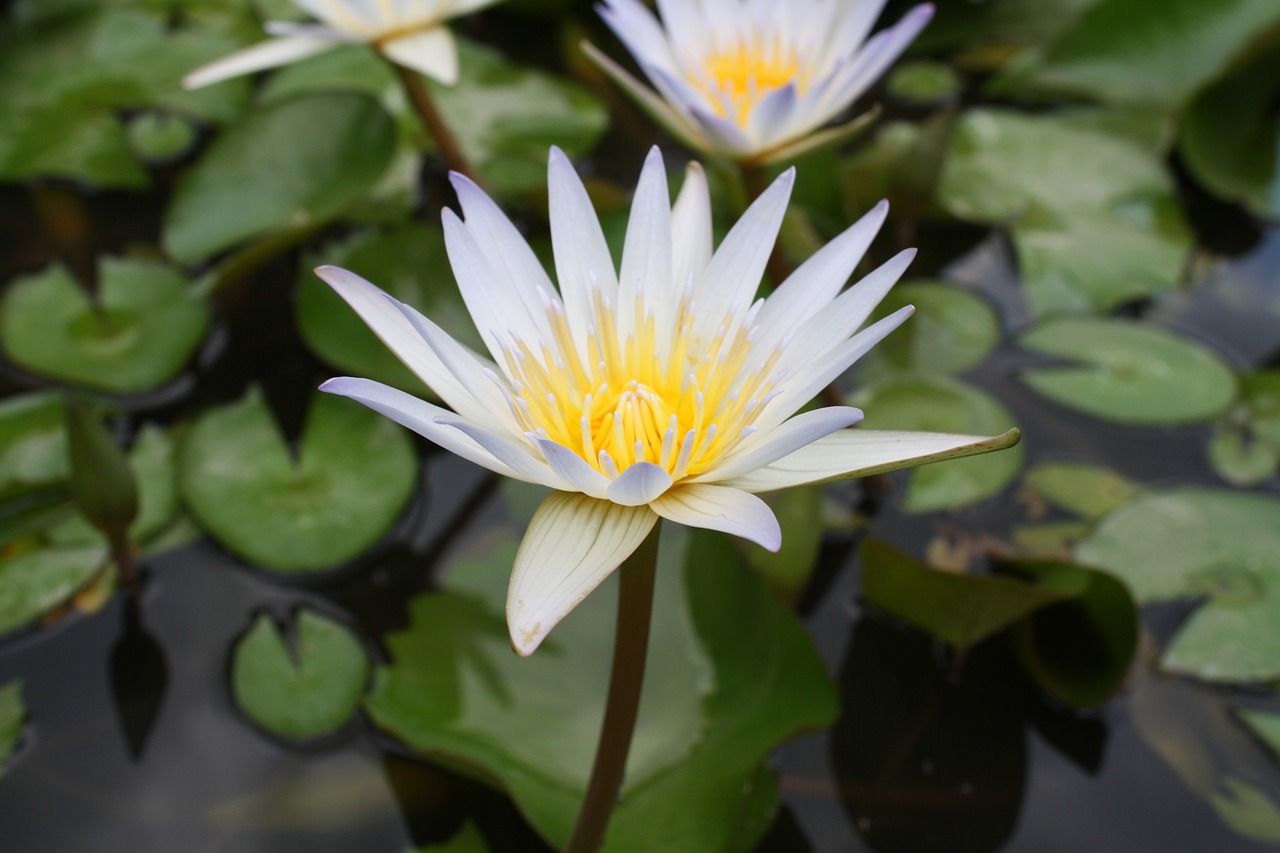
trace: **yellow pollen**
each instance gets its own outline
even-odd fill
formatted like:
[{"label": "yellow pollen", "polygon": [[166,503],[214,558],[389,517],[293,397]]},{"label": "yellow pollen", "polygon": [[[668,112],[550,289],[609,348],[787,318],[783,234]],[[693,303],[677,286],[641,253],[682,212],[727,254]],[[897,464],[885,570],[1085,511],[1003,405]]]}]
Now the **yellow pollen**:
[{"label": "yellow pollen", "polygon": [[793,48],[776,40],[771,45],[758,42],[740,44],[708,56],[704,65],[705,81],[692,81],[708,96],[720,116],[729,116],[728,105],[732,106],[733,118],[740,126],[744,126],[757,103],[769,92],[795,82],[801,94],[807,86],[809,75]]}]

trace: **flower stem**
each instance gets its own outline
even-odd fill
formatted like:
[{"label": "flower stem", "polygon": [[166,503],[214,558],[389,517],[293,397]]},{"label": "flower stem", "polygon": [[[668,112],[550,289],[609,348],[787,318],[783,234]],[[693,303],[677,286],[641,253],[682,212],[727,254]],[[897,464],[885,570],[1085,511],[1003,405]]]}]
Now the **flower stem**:
[{"label": "flower stem", "polygon": [[439,147],[441,156],[452,170],[460,173],[482,186],[481,181],[436,106],[431,94],[418,73],[388,60],[399,79],[407,97],[428,132]]},{"label": "flower stem", "polygon": [[615,643],[609,692],[594,766],[578,820],[565,853],[587,853],[598,850],[603,842],[608,822],[621,790],[623,775],[636,721],[647,655],[660,527],[660,521],[632,556],[621,566]]}]

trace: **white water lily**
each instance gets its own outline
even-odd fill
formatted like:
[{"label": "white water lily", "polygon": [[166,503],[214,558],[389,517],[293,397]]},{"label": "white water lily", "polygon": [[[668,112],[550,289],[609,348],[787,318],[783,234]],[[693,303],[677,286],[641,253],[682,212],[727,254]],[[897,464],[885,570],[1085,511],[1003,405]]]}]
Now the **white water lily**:
[{"label": "white water lily", "polygon": [[1003,447],[1017,440],[1016,431],[990,440],[973,436],[845,429],[862,418],[859,410],[841,406],[794,413],[911,313],[909,307],[857,331],[913,258],[914,250],[899,254],[848,290],[841,290],[886,217],[884,202],[812,257],[765,300],[754,297],[792,189],[794,170],[786,171],[751,207],[713,252],[709,193],[701,168],[692,164],[673,208],[662,159],[656,147],[647,159],[635,194],[619,270],[615,265],[584,186],[563,153],[553,148],[549,168],[550,221],[558,291],[521,234],[477,186],[462,176],[452,176],[464,216],[442,215],[448,254],[462,294],[491,358],[465,348],[427,318],[350,272],[330,266],[317,270],[394,352],[452,408],[446,409],[366,378],[331,378],[321,389],[357,400],[465,458],[500,474],[555,489],[534,515],[516,557],[506,609],[516,651],[529,655],[557,623],[639,546],[660,518],[737,535],[776,551],[782,542],[779,523],[758,492],[879,472]]},{"label": "white water lily", "polygon": [[857,128],[858,122],[813,134],[844,111],[883,74],[933,16],[932,5],[918,5],[893,26],[867,38],[886,0],[657,0],[662,23],[639,0],[605,0],[599,11],[656,89],[655,93],[591,45],[584,46],[589,56],[657,121],[692,148],[742,161],[769,163],[788,159],[816,145],[837,141]]},{"label": "white water lily", "polygon": [[318,24],[272,21],[266,24],[267,32],[276,37],[205,65],[186,76],[182,82],[186,88],[197,88],[230,78],[291,63],[345,44],[367,43],[393,62],[419,72],[447,85],[455,83],[458,77],[458,58],[456,42],[445,21],[493,4],[499,0],[293,0],[294,4],[318,20]]}]

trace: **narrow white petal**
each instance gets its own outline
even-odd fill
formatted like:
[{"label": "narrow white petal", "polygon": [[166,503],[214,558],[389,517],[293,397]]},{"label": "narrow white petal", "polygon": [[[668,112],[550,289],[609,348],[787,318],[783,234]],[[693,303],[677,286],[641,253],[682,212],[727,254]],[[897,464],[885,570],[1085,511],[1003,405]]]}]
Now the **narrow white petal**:
[{"label": "narrow white petal", "polygon": [[527,482],[539,482],[527,478],[502,462],[462,432],[436,422],[439,417],[457,417],[454,413],[394,388],[368,379],[349,377],[337,377],[324,382],[318,390],[355,400],[419,434],[448,451],[496,473]]},{"label": "narrow white petal", "polygon": [[186,75],[181,82],[185,89],[195,89],[231,78],[270,68],[278,67],[325,51],[341,43],[336,40],[312,34],[287,36],[262,42],[200,67]]},{"label": "narrow white petal", "polygon": [[770,147],[775,140],[790,138],[796,131],[793,126],[797,120],[797,108],[801,101],[795,81],[787,85],[770,91],[756,103],[747,120],[748,134],[759,142],[760,147]]},{"label": "narrow white petal", "polygon": [[657,516],[647,507],[627,507],[577,494],[557,493],[548,497],[533,516],[516,556],[507,598],[507,620],[513,647],[524,657],[532,653],[556,624],[638,548],[657,522]]},{"label": "narrow white petal", "polygon": [[648,505],[663,518],[685,525],[729,533],[752,541],[771,551],[777,551],[781,545],[781,530],[773,511],[760,499],[741,489],[717,485],[691,483],[678,485]]},{"label": "narrow white petal", "polygon": [[615,267],[597,215],[579,176],[563,151],[553,145],[549,157],[548,180],[550,225],[558,281],[570,328],[581,355],[586,356],[586,336],[592,309],[593,284],[611,303],[615,300],[618,286]]},{"label": "narrow white petal", "polygon": [[826,482],[867,476],[938,461],[984,453],[1009,447],[1019,442],[1020,434],[1016,429],[991,437],[908,431],[887,431],[851,429],[837,432],[798,450],[765,467],[748,472],[722,484],[754,492],[766,492],[811,483]]},{"label": "narrow white petal", "polygon": [[839,406],[822,408],[799,414],[772,430],[757,432],[744,441],[743,445],[713,470],[692,479],[691,482],[722,482],[767,465],[838,430],[851,426],[862,419],[863,413],[856,408]]},{"label": "narrow white petal", "polygon": [[704,152],[711,150],[708,142],[700,129],[687,117],[683,115],[660,96],[648,88],[632,75],[589,43],[583,42],[581,47],[585,55],[612,79],[652,120],[687,146]]},{"label": "narrow white petal", "polygon": [[451,413],[446,413],[436,418],[438,424],[455,429],[470,438],[504,464],[519,474],[521,479],[559,490],[573,491],[572,485],[557,475],[542,458],[536,458],[528,446],[466,420]]},{"label": "narrow white petal", "polygon": [[673,268],[673,282],[678,292],[672,295],[673,300],[691,276],[699,277],[709,262],[713,251],[712,215],[709,189],[705,171],[698,161],[690,161],[686,167],[684,182],[672,210]]},{"label": "narrow white petal", "polygon": [[664,468],[649,462],[638,462],[633,464],[620,474],[610,485],[608,491],[608,500],[626,506],[641,506],[655,500],[669,489],[673,483],[672,477]]},{"label": "narrow white petal", "polygon": [[669,309],[669,293],[672,276],[672,213],[667,179],[663,159],[657,146],[653,146],[646,159],[634,196],[626,233],[619,279],[617,327],[620,340],[637,329],[645,317],[636,315],[636,293],[645,293],[647,304]]},{"label": "narrow white petal", "polygon": [[733,121],[716,113],[710,106],[690,104],[689,111],[707,138],[712,141],[714,149],[733,159],[745,159],[758,152],[764,147],[761,141],[748,134]]},{"label": "narrow white petal", "polygon": [[640,65],[653,64],[667,69],[674,74],[679,72],[666,34],[652,13],[644,6],[634,0],[609,0],[598,8],[601,17],[623,43]]},{"label": "narrow white petal", "polygon": [[537,443],[552,471],[579,491],[591,497],[599,499],[608,499],[610,481],[575,452],[556,442],[545,439],[537,439]]},{"label": "narrow white petal", "polygon": [[458,78],[458,55],[456,41],[451,31],[444,25],[381,42],[379,46],[381,52],[395,63],[425,75],[445,85],[454,85]]}]

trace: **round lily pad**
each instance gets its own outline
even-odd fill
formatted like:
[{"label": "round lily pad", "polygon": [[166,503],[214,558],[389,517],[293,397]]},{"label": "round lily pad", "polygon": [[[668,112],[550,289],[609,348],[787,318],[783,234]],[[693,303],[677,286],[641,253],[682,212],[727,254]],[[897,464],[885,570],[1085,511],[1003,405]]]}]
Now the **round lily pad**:
[{"label": "round lily pad", "polygon": [[1204,347],[1166,331],[1118,319],[1064,318],[1043,323],[1021,336],[1019,343],[1026,349],[1079,362],[1078,366],[1033,368],[1019,374],[1027,385],[1063,405],[1107,421],[1137,425],[1174,425],[1208,420],[1223,411],[1237,395],[1237,381],[1234,372],[1222,359]]},{"label": "round lily pad", "polygon": [[1250,681],[1280,678],[1280,598],[1280,499],[1270,496],[1200,488],[1184,488],[1142,495],[1104,518],[1075,551],[1078,561],[1108,570],[1127,582],[1141,603],[1181,598],[1206,597],[1205,603],[1189,617],[1163,656],[1163,667],[1213,681]]},{"label": "round lily pad", "polygon": [[454,280],[445,251],[443,234],[440,228],[418,224],[406,224],[386,232],[366,232],[327,251],[322,258],[310,258],[300,271],[296,304],[298,327],[307,346],[322,359],[341,370],[381,381],[420,396],[434,398],[434,393],[394,356],[350,307],[311,270],[321,262],[353,270],[404,303],[415,306],[458,340],[482,351],[484,347]]},{"label": "round lily pad", "polygon": [[59,394],[42,392],[17,396],[0,402],[0,501],[65,481],[69,475],[69,466],[63,404]]},{"label": "round lily pad", "polygon": [[356,709],[365,690],[370,667],[362,645],[349,628],[332,619],[303,609],[297,616],[294,647],[291,651],[273,620],[266,614],[259,615],[251,628],[236,645],[232,666],[232,689],[237,704],[251,720],[270,733],[299,741],[329,734],[341,727]]},{"label": "round lily pad", "polygon": [[906,305],[914,305],[916,310],[911,320],[879,344],[859,362],[860,375],[870,378],[893,372],[911,372],[953,374],[962,372],[980,363],[996,346],[1000,337],[999,319],[991,306],[981,297],[954,284],[918,281],[898,285],[885,298],[875,312],[874,319],[886,316]]},{"label": "round lily pad", "polygon": [[348,400],[316,393],[295,456],[291,454],[261,394],[255,388],[240,401],[204,414],[192,427],[179,454],[180,492],[200,523],[225,546],[251,562],[272,570],[295,572],[330,567],[348,561],[373,545],[391,526],[412,495],[418,468],[410,439],[398,425]]},{"label": "round lily pad", "polygon": [[102,263],[96,306],[63,266],[56,265],[13,283],[0,305],[0,343],[9,359],[33,372],[109,393],[134,393],[152,389],[174,378],[193,355],[210,321],[207,306],[182,275],[165,265],[151,261],[106,258]]},{"label": "round lily pad", "polygon": [[1088,519],[1097,519],[1134,497],[1139,491],[1137,486],[1116,472],[1106,468],[1082,463],[1068,462],[1045,462],[1030,468],[1026,476],[1027,485],[1048,502],[1062,509]]},{"label": "round lily pad", "polygon": [[30,625],[50,611],[68,601],[76,592],[89,583],[100,569],[106,556],[106,548],[92,546],[72,548],[41,548],[0,558],[0,635]]},{"label": "round lily pad", "polygon": [[[1016,425],[1013,417],[998,400],[983,391],[950,378],[929,376],[905,376],[876,383],[851,398],[851,405],[864,409],[866,416],[861,425],[869,429],[918,430],[965,434],[998,434]],[[1000,453],[967,459],[949,460],[914,469],[910,473],[903,508],[909,514],[958,508],[992,496],[1006,486],[1016,475],[1022,464],[1024,449],[1019,445]]]},{"label": "round lily pad", "polygon": [[261,108],[226,131],[180,181],[165,219],[164,244],[173,257],[183,262],[198,261],[251,239],[314,227],[338,216],[377,181],[393,158],[396,136],[394,122],[376,100],[354,92],[307,95]]}]

